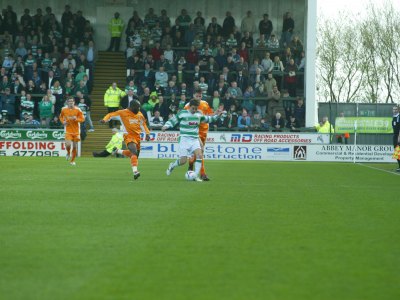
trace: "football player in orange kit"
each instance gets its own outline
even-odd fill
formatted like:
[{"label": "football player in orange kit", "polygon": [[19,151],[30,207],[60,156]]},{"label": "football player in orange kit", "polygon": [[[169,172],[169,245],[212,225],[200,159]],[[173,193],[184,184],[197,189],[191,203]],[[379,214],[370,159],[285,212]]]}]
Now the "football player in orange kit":
[{"label": "football player in orange kit", "polygon": [[[66,159],[69,160],[71,165],[76,165],[75,160],[77,153],[77,146],[80,139],[80,123],[84,122],[85,118],[81,110],[75,105],[75,101],[73,97],[69,97],[67,101],[67,106],[62,108],[59,119],[64,126],[65,137],[65,141],[67,153]],[[72,145],[72,151],[70,150]]]},{"label": "football player in orange kit", "polygon": [[129,150],[116,150],[112,152],[116,153],[121,154],[127,157],[130,157],[132,169],[133,170],[134,180],[139,179],[140,173],[138,170],[138,158],[140,151],[140,134],[143,127],[146,134],[146,141],[150,140],[150,132],[146,124],[146,120],[140,111],[140,103],[136,100],[132,100],[129,108],[112,112],[106,115],[100,122],[103,123],[109,122],[112,119],[121,121],[121,132],[123,132],[124,141],[128,149]]},{"label": "football player in orange kit", "polygon": [[[204,181],[208,181],[210,180],[206,174],[204,164],[204,149],[207,137],[208,130],[209,128],[209,124],[207,123],[200,123],[199,128],[199,138],[201,142],[200,144],[201,144],[203,154],[202,163],[200,171],[200,178]],[[194,92],[193,98],[199,101],[199,103],[198,110],[202,112],[204,116],[208,116],[213,114],[213,110],[212,109],[209,105],[207,101],[202,100],[202,90],[197,88]],[[189,170],[193,170],[193,166],[196,159],[195,155],[189,159]],[[184,109],[189,109],[189,104],[188,104],[186,105],[185,105]]]}]

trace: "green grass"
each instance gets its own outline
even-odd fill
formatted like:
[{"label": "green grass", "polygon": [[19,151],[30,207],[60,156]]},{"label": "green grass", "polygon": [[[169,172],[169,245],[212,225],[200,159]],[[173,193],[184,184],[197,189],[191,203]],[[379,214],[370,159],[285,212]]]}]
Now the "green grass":
[{"label": "green grass", "polygon": [[[170,160],[140,160],[141,178],[134,182],[128,159],[102,159],[78,158],[76,167],[71,167],[62,158],[0,158],[0,298],[5,300],[24,299],[52,300],[97,299],[218,299],[400,299],[400,252],[399,231],[400,225],[399,176],[354,164],[334,163],[207,161],[207,168],[212,181],[199,183],[184,181],[185,168],[176,169],[169,178],[164,174]],[[371,165],[389,171],[394,165]]]}]

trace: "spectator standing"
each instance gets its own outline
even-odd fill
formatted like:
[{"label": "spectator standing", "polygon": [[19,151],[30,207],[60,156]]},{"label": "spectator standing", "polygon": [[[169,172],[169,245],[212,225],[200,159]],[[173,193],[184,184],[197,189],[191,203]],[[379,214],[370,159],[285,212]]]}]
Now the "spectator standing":
[{"label": "spectator standing", "polygon": [[297,102],[293,110],[293,114],[298,122],[300,123],[300,127],[304,127],[305,125],[305,107],[303,98],[299,97],[297,98]]},{"label": "spectator standing", "polygon": [[150,31],[153,28],[158,21],[158,16],[154,13],[154,9],[153,8],[149,8],[148,12],[145,16],[144,21],[144,26],[146,26]]},{"label": "spectator standing", "polygon": [[285,69],[287,73],[285,77],[285,81],[289,94],[290,97],[296,97],[297,76],[297,72],[298,70],[293,58],[291,59],[290,59],[289,63]]},{"label": "spectator standing", "polygon": [[315,127],[317,131],[317,132],[322,133],[329,133],[333,134],[334,133],[334,129],[332,125],[331,125],[327,116],[324,116],[319,124],[316,124]]},{"label": "spectator standing", "polygon": [[[235,104],[231,104],[229,107],[231,108],[228,111],[227,119],[226,123],[228,128],[231,129],[237,127],[238,123],[238,114],[236,109],[236,105]],[[226,105],[223,106],[226,107]]]},{"label": "spectator standing", "polygon": [[272,73],[270,72],[269,72],[266,79],[264,83],[264,93],[268,95],[272,92],[273,88],[277,84],[275,79],[274,78]]},{"label": "spectator standing", "polygon": [[241,105],[242,109],[245,109],[250,117],[251,115],[252,117],[255,107],[254,101],[255,100],[251,99],[255,97],[255,93],[252,86],[248,86],[245,91],[243,95],[243,100]]},{"label": "spectator standing", "polygon": [[231,12],[227,10],[226,15],[226,16],[223,22],[222,31],[222,36],[226,38],[229,37],[230,33],[232,33],[235,26],[235,20],[232,16]]},{"label": "spectator standing", "polygon": [[[122,90],[117,87],[117,83],[113,82],[111,86],[109,87],[105,93],[104,98],[104,105],[107,107],[108,113],[114,112],[118,110],[120,105],[120,101],[121,99],[125,94]],[[110,128],[115,127],[117,121],[111,120],[109,123]]]},{"label": "spectator standing", "polygon": [[121,39],[122,34],[124,26],[124,22],[120,17],[119,11],[114,14],[114,18],[111,19],[108,25],[109,32],[111,33],[111,38],[110,45],[108,49],[108,51],[112,51],[115,46],[115,51],[119,51]]},{"label": "spectator standing", "polygon": [[241,26],[241,32],[249,32],[250,36],[252,36],[256,31],[255,19],[254,18],[251,11],[249,11],[251,10],[247,11],[246,16],[242,19]]},{"label": "spectator standing", "polygon": [[6,87],[3,95],[1,95],[1,107],[2,113],[6,111],[6,117],[8,122],[13,123],[15,123],[16,119],[17,103],[18,105],[15,95],[11,94],[11,91],[9,87]]},{"label": "spectator standing", "polygon": [[286,12],[283,17],[282,33],[281,42],[283,46],[285,46],[289,45],[291,41],[294,28],[295,24],[290,12]]},{"label": "spectator standing", "polygon": [[54,111],[54,103],[50,100],[48,95],[47,94],[43,96],[42,100],[39,104],[39,114],[41,122],[42,125],[48,127],[49,127],[50,121],[52,119]]},{"label": "spectator standing", "polygon": [[270,19],[269,21],[269,15],[267,14],[263,14],[263,19],[259,22],[259,26],[258,27],[260,35],[262,34],[264,35],[266,40],[268,40],[270,37],[273,30],[273,25],[271,21]]},{"label": "spectator standing", "polygon": [[134,28],[138,30],[139,30],[143,27],[144,23],[143,21],[138,14],[139,13],[135,10],[134,9],[132,17],[129,19],[128,23],[128,27],[130,27],[130,24],[133,24]]},{"label": "spectator standing", "polygon": [[70,9],[70,5],[65,5],[64,11],[62,15],[61,20],[63,31],[64,33],[66,29],[71,20],[73,20],[73,15]]},{"label": "spectator standing", "polygon": [[25,32],[30,30],[33,26],[33,19],[31,15],[30,14],[30,10],[26,8],[24,10],[24,14],[22,15],[20,19],[20,23],[23,27],[23,29]]},{"label": "spectator standing", "polygon": [[54,113],[58,116],[61,111],[61,110],[64,105],[63,89],[62,88],[59,81],[57,79],[54,83],[54,85],[50,87],[51,95],[55,97],[55,104]]},{"label": "spectator standing", "polygon": [[222,34],[222,26],[217,23],[217,19],[216,17],[212,17],[211,22],[208,26],[207,29],[207,34],[214,38]]},{"label": "spectator standing", "polygon": [[163,29],[163,34],[167,33],[166,32],[166,28],[170,28],[171,24],[171,21],[168,15],[167,16],[167,11],[164,9],[162,9],[161,12],[161,14],[159,18],[160,27]]},{"label": "spectator standing", "polygon": [[278,110],[280,111],[284,109],[283,108],[281,97],[281,94],[277,86],[273,86],[272,90],[270,93],[269,92],[267,97],[268,103],[268,113],[270,116],[275,115]]},{"label": "spectator standing", "polygon": [[177,19],[179,22],[180,26],[182,26],[184,31],[186,31],[189,27],[190,24],[192,20],[190,16],[187,14],[187,10],[186,9],[182,9],[180,14]]},{"label": "spectator standing", "polygon": [[21,92],[20,103],[21,107],[20,112],[21,110],[21,121],[25,115],[33,115],[34,113],[34,108],[35,104],[33,100],[32,99],[31,94],[26,94],[25,90]]},{"label": "spectator standing", "polygon": [[278,55],[276,55],[273,62],[274,64],[273,68],[273,72],[275,79],[276,79],[278,88],[281,89],[283,73],[284,72],[284,68],[283,64]]},{"label": "spectator standing", "polygon": [[[78,42],[82,40],[83,40],[85,30],[86,26],[85,27],[86,21],[85,17],[84,19],[81,9],[76,12],[76,16],[75,23],[77,37],[76,38]],[[121,34],[122,32],[122,27],[121,29]]]},{"label": "spectator standing", "polygon": [[88,132],[92,132],[96,131],[94,129],[93,123],[91,119],[91,111],[92,101],[88,96],[83,94],[79,91],[76,94],[77,101],[75,102],[78,102],[78,108],[80,104],[83,105],[84,103],[85,111],[84,115],[85,117],[85,122],[83,123],[81,123],[85,125],[85,128],[89,127],[89,128]]}]

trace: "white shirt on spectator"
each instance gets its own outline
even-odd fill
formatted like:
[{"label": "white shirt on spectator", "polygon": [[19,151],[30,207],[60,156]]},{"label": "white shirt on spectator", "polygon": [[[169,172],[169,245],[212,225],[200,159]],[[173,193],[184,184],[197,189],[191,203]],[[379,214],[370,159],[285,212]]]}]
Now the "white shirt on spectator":
[{"label": "white shirt on spectator", "polygon": [[149,123],[150,127],[155,128],[161,128],[163,125],[164,124],[163,119],[161,116],[153,116],[152,118],[151,116]]},{"label": "white shirt on spectator", "polygon": [[67,70],[68,69],[68,65],[71,63],[74,69],[76,68],[76,63],[75,59],[72,58],[70,61],[68,58],[65,58],[63,61],[64,66]]},{"label": "white shirt on spectator", "polygon": [[172,49],[170,50],[165,50],[164,53],[164,57],[168,60],[170,64],[172,64],[174,60],[173,58],[174,54],[174,53]]}]

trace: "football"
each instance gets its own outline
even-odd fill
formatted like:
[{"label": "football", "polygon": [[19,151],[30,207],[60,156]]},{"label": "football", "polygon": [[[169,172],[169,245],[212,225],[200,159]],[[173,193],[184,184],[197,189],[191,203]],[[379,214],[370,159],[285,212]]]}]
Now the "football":
[{"label": "football", "polygon": [[194,181],[196,178],[196,173],[193,171],[187,171],[185,174],[185,176],[186,180],[190,181]]}]

